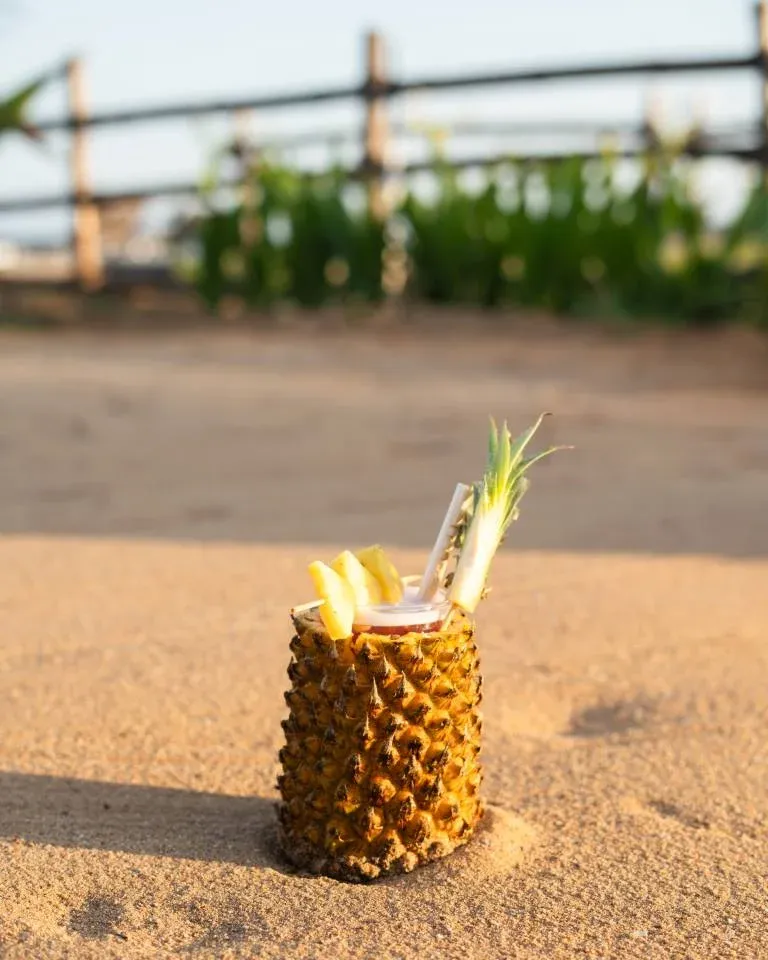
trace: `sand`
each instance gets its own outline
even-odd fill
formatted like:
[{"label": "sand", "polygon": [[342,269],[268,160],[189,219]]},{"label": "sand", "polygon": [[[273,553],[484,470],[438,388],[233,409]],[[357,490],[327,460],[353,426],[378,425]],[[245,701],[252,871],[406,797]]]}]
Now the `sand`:
[{"label": "sand", "polygon": [[[592,332],[485,334],[473,345],[458,331],[438,339],[397,330],[326,336],[311,331],[0,336],[0,783],[0,957],[471,958],[755,958],[768,955],[768,359],[763,343],[744,336],[616,338]],[[465,850],[411,875],[362,886],[293,874],[276,851],[273,805],[290,630],[288,607],[311,596],[304,565],[341,547],[381,540],[406,573],[420,570],[455,480],[473,478],[484,455],[485,417],[490,411],[522,428],[542,407],[555,410],[544,437],[579,447],[542,465],[519,522],[493,570],[493,590],[478,616],[485,685],[486,827]]]}]

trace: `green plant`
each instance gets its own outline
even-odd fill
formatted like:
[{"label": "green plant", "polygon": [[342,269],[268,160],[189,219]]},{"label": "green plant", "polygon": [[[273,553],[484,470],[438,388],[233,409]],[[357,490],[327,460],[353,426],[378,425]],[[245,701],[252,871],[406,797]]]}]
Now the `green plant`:
[{"label": "green plant", "polygon": [[342,172],[333,170],[321,177],[311,179],[289,169],[265,163],[253,173],[238,203],[224,211],[210,207],[200,226],[201,256],[195,282],[206,303],[216,305],[224,295],[238,295],[251,305],[267,306],[277,301],[292,300],[307,306],[318,306],[327,301],[347,297],[374,300],[381,296],[381,259],[384,241],[383,226],[371,218],[361,206],[352,204]]},{"label": "green plant", "polygon": [[47,82],[49,78],[45,76],[27,84],[0,102],[0,135],[10,132],[20,132],[35,139],[39,139],[39,133],[27,117],[27,111],[34,97]]},{"label": "green plant", "polygon": [[[428,199],[411,188],[393,214],[404,230],[408,260],[408,296],[436,303],[464,303],[487,307],[518,305],[572,315],[609,314],[705,324],[735,318],[768,326],[768,191],[760,177],[740,214],[724,230],[712,231],[693,187],[697,164],[663,149],[640,160],[634,183],[627,187],[617,160],[608,153],[596,160],[570,159],[546,163],[508,161],[487,172],[480,189],[469,189],[455,171],[437,156],[433,168],[434,195]],[[374,301],[382,296],[381,263],[386,231],[371,217],[340,169],[315,178],[275,164],[263,163],[254,171],[244,198],[226,210],[211,208],[200,225],[201,256],[196,274],[197,288],[212,307],[230,293],[260,307],[287,300],[310,306],[347,299]]]}]

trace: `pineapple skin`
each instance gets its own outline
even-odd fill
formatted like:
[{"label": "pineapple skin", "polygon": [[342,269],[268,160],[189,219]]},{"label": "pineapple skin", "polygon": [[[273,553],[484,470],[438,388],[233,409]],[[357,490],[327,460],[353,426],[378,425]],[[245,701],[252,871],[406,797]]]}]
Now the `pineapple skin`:
[{"label": "pineapple skin", "polygon": [[283,773],[278,777],[281,846],[288,859],[300,868],[346,880],[369,880],[382,875],[405,872],[446,855],[469,840],[482,815],[480,750],[482,720],[479,709],[482,683],[472,620],[459,612],[445,631],[389,636],[370,632],[332,641],[315,611],[292,616],[296,632],[291,642],[292,659],[288,671],[291,688],[284,696],[291,712],[282,724],[287,739],[279,755]]}]

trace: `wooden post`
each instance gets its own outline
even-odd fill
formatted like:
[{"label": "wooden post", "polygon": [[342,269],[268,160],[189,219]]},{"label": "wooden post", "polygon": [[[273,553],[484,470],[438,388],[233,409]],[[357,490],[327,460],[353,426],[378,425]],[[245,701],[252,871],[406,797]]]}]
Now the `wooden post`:
[{"label": "wooden post", "polygon": [[250,135],[250,124],[253,114],[252,110],[240,109],[232,113],[233,129],[232,154],[237,166],[238,185],[244,208],[250,208],[253,204],[255,193],[253,179],[253,168],[256,157]]},{"label": "wooden post", "polygon": [[761,94],[760,144],[762,148],[762,155],[761,160],[764,171],[768,176],[768,0],[760,0],[757,11],[758,23],[758,51],[763,56],[760,70]]},{"label": "wooden post", "polygon": [[91,200],[92,194],[88,156],[88,132],[85,123],[88,118],[84,85],[82,61],[78,57],[67,63],[67,81],[72,137],[70,159],[70,167],[74,208],[73,241],[76,279],[82,290],[90,292],[98,289],[104,285],[104,266],[99,209]]},{"label": "wooden post", "polygon": [[383,219],[387,216],[386,199],[383,178],[386,161],[388,134],[386,99],[380,92],[380,87],[387,83],[384,40],[382,36],[374,31],[366,35],[366,116],[364,138],[363,166],[368,176],[368,200],[370,213],[377,219]]}]

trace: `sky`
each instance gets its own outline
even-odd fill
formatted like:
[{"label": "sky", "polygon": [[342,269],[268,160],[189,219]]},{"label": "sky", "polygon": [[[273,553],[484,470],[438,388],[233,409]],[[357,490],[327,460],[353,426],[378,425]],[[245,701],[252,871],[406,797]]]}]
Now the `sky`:
[{"label": "sky", "polygon": [[[360,82],[363,59],[363,35],[374,28],[386,38],[390,73],[397,78],[585,62],[752,53],[756,44],[755,5],[749,0],[390,0],[283,0],[130,0],[118,4],[103,0],[0,0],[0,92],[16,85],[75,54],[84,57],[89,100],[93,109],[262,94]],[[392,103],[392,117],[414,122],[477,119],[582,119],[639,121],[649,96],[656,98],[670,124],[683,123],[695,114],[712,123],[757,118],[759,95],[757,76],[710,74],[683,78],[629,79],[414,95]],[[91,161],[96,189],[104,190],[199,177],[214,148],[232,130],[230,118],[204,118],[104,130],[94,134]],[[0,197],[64,191],[67,187],[67,146],[64,136],[51,136],[43,149],[7,140],[0,149]],[[263,113],[252,118],[252,130],[265,137],[326,128],[351,128],[360,123],[360,106],[352,104]],[[0,235],[63,235],[69,223],[64,213],[0,215]],[[734,204],[743,179],[737,170],[714,163],[702,174],[702,186],[722,212]],[[63,86],[55,85],[39,99],[35,114],[40,119],[60,115],[66,107]],[[498,142],[472,143],[471,153],[498,152]]]}]

